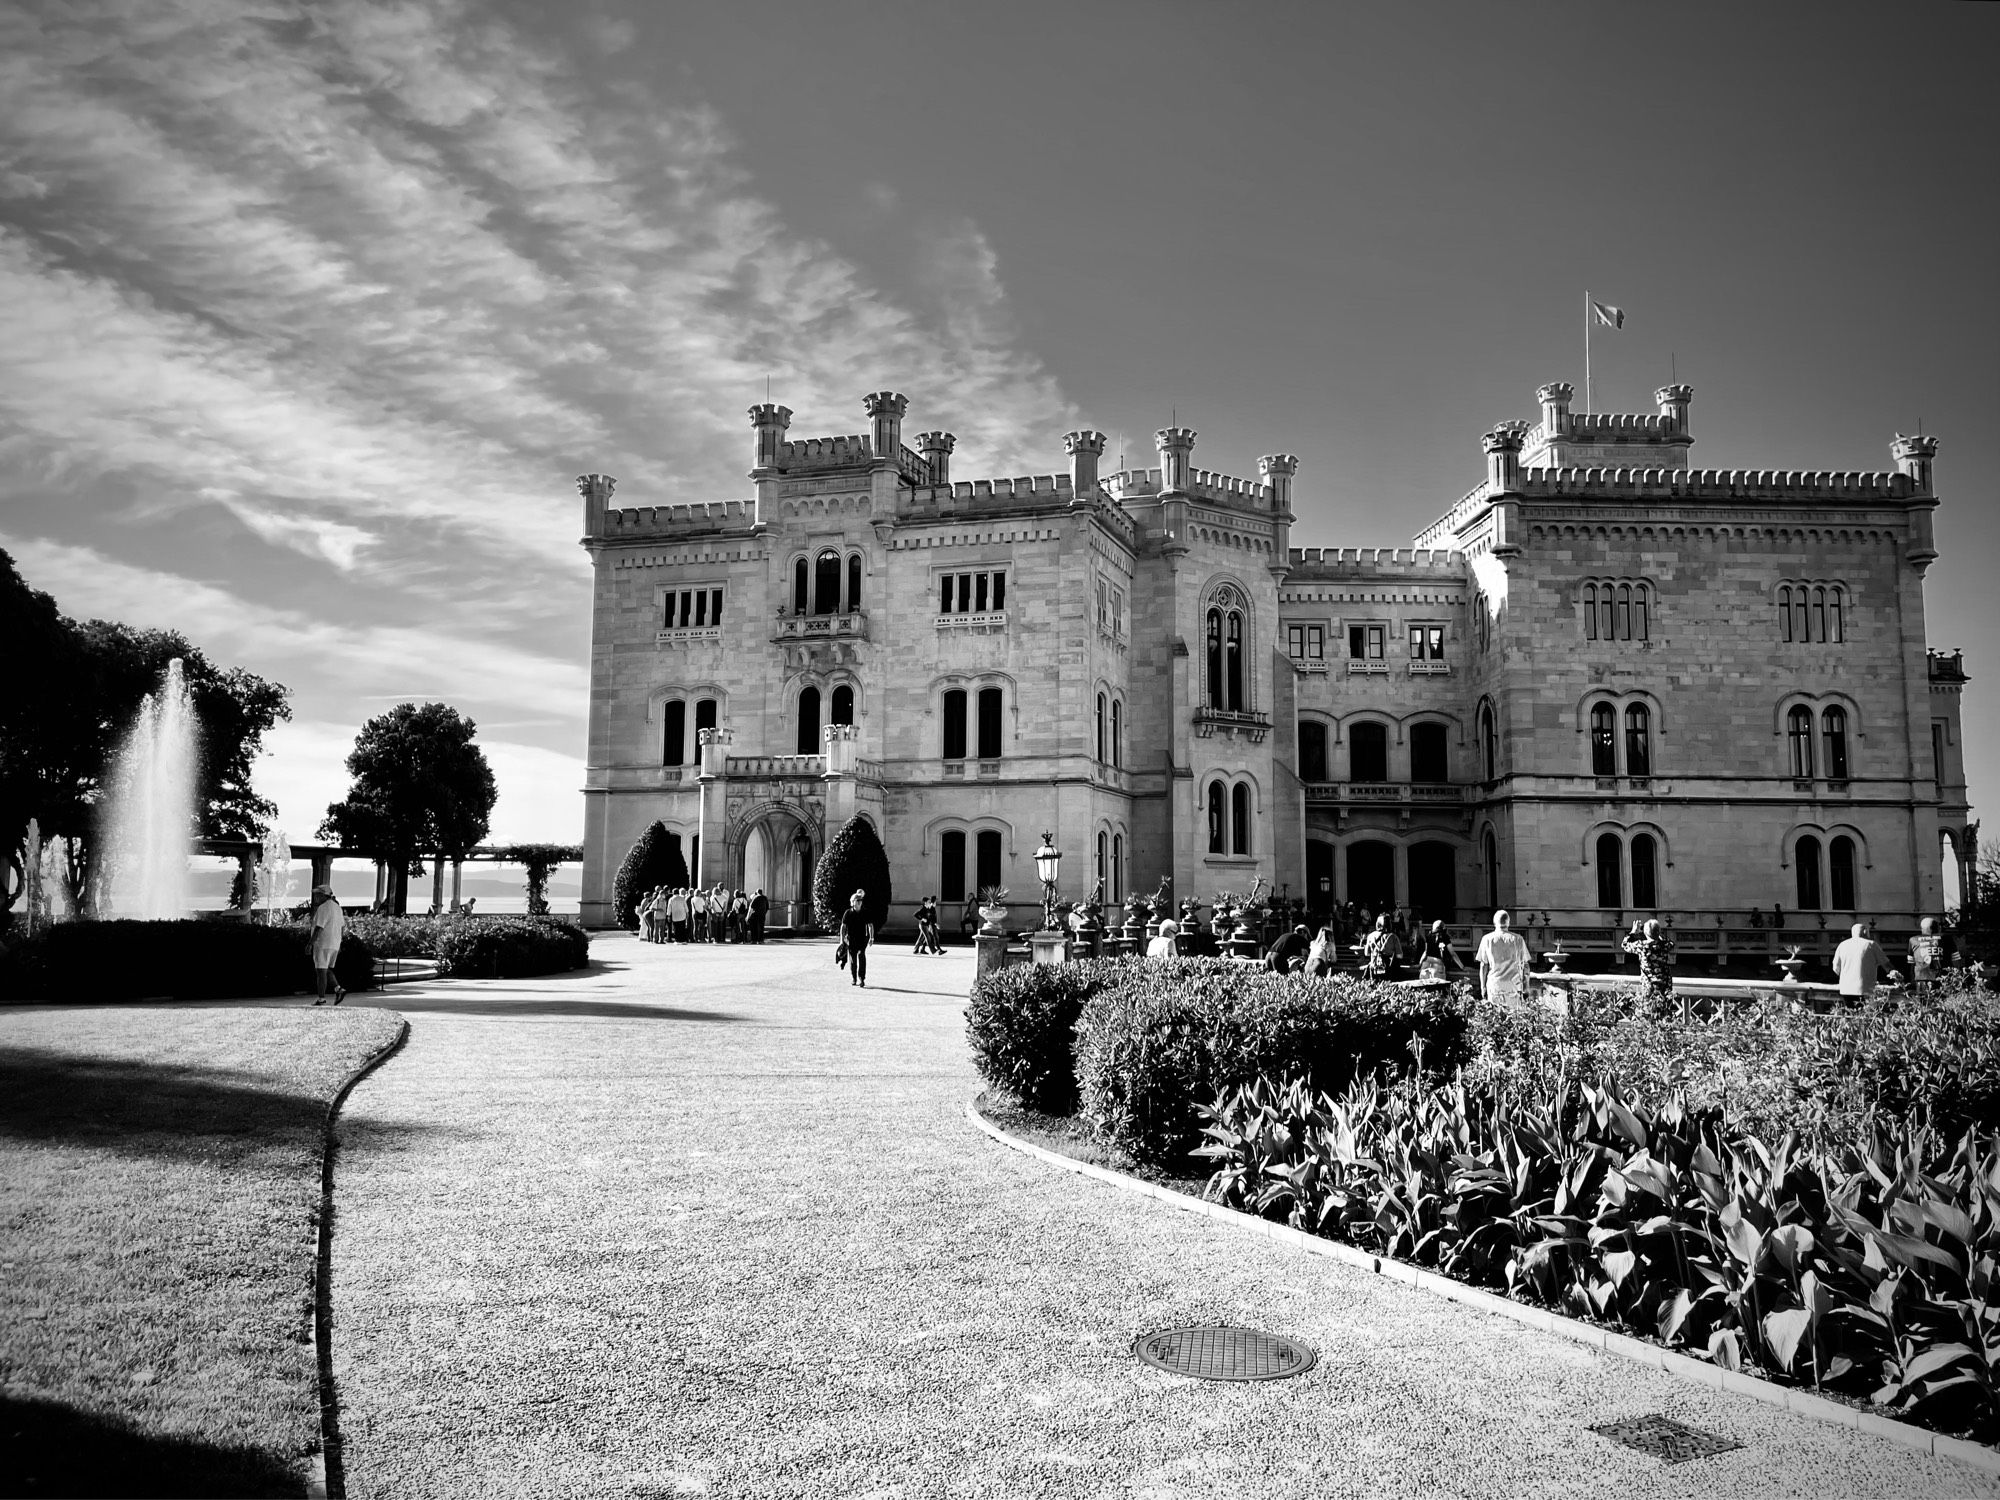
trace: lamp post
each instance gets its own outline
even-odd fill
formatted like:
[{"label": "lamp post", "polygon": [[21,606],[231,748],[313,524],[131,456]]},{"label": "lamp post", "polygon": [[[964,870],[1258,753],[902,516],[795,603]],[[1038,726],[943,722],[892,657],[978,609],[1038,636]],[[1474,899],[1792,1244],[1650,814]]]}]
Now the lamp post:
[{"label": "lamp post", "polygon": [[1045,831],[1041,844],[1034,856],[1037,873],[1043,887],[1044,895],[1043,931],[1056,931],[1055,909],[1061,852],[1053,845],[1051,835]]}]

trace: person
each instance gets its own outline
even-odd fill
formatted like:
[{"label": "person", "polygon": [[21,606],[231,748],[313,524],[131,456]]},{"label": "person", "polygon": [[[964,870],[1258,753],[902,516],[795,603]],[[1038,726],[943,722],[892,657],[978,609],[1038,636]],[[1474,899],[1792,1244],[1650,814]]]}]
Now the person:
[{"label": "person", "polygon": [[1874,940],[1868,922],[1857,922],[1850,928],[1850,937],[1836,947],[1832,962],[1838,985],[1838,992],[1845,999],[1867,999],[1877,987],[1879,977],[1886,975],[1892,982],[1900,978],[1889,966],[1886,953]]},{"label": "person", "polygon": [[750,919],[750,941],[754,944],[762,944],[765,939],[765,929],[770,903],[763,888],[758,888],[749,901]]},{"label": "person", "polygon": [[1296,972],[1304,966],[1311,945],[1309,929],[1300,923],[1281,936],[1272,946],[1266,958],[1266,965],[1273,972],[1282,974]]},{"label": "person", "polygon": [[334,897],[329,885],[321,884],[312,888],[313,906],[311,917],[311,946],[316,988],[315,1006],[324,1004],[331,990],[333,1004],[339,1005],[347,992],[338,982],[335,971],[344,930],[344,910]]},{"label": "person", "polygon": [[1373,930],[1369,932],[1362,945],[1364,973],[1372,978],[1387,979],[1402,956],[1402,944],[1391,927],[1388,915],[1384,914],[1375,919]]},{"label": "person", "polygon": [[1502,908],[1494,913],[1494,928],[1483,936],[1475,955],[1479,968],[1481,991],[1487,1000],[1495,1002],[1520,1000],[1529,964],[1529,955],[1526,941],[1511,930],[1511,914]]},{"label": "person", "polygon": [[1774,903],[1770,925],[1774,929],[1782,930],[1785,925],[1781,905]]},{"label": "person", "polygon": [[750,942],[750,908],[749,895],[744,891],[739,889],[734,892],[731,909],[732,940],[740,944]]},{"label": "person", "polygon": [[1464,963],[1457,953],[1442,919],[1433,921],[1420,937],[1418,978],[1426,980],[1447,980],[1450,968],[1465,969]]},{"label": "person", "polygon": [[916,943],[912,953],[919,954],[940,954],[944,951],[939,941],[938,928],[939,915],[935,897],[927,896],[921,899],[916,912]]},{"label": "person", "polygon": [[1177,922],[1169,917],[1158,922],[1156,935],[1149,943],[1145,957],[1150,958],[1171,958],[1176,956],[1176,940],[1180,930]]},{"label": "person", "polygon": [[687,889],[675,888],[667,899],[666,908],[666,921],[671,941],[682,943],[689,941],[690,904]]},{"label": "person", "polygon": [[1910,940],[1908,953],[1912,980],[1919,995],[1928,997],[1935,981],[1940,975],[1944,966],[1944,940],[1938,933],[1938,923],[1934,917],[1926,917],[1920,920],[1920,932]]},{"label": "person", "polygon": [[866,890],[857,889],[851,896],[848,907],[840,919],[840,936],[848,954],[847,965],[850,975],[850,984],[866,987],[866,954],[875,930],[864,909]]},{"label": "person", "polygon": [[1623,944],[1623,950],[1637,958],[1643,987],[1647,996],[1656,1003],[1671,1001],[1674,993],[1673,982],[1674,946],[1664,935],[1662,925],[1657,919],[1648,919],[1642,923],[1635,922]]},{"label": "person", "polygon": [[1307,977],[1318,977],[1331,974],[1338,956],[1338,943],[1336,930],[1330,917],[1326,924],[1322,925],[1307,954],[1303,971]]}]

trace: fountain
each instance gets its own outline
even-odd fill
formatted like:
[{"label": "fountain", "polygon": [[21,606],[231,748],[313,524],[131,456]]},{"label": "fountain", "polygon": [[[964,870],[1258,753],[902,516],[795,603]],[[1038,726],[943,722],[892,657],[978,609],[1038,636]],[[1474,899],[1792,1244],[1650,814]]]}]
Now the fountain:
[{"label": "fountain", "polygon": [[197,723],[183,675],[182,660],[170,659],[158,696],[147,694],[117,755],[103,825],[107,857],[107,910],[112,916],[171,921],[187,915],[188,858],[193,826]]}]

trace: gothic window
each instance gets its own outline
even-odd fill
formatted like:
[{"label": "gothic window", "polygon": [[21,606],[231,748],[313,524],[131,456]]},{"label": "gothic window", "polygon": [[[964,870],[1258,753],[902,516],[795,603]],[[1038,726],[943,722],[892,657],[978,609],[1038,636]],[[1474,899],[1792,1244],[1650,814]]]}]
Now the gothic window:
[{"label": "gothic window", "polygon": [[1834,910],[1851,912],[1856,909],[1855,843],[1851,837],[1840,835],[1832,839],[1828,847],[1831,905]]},{"label": "gothic window", "polygon": [[1490,828],[1482,836],[1482,855],[1486,873],[1487,895],[1487,907],[1498,908],[1500,901],[1500,874],[1498,866],[1497,842]]},{"label": "gothic window", "polygon": [[1109,846],[1109,836],[1105,831],[1098,831],[1095,840],[1095,859],[1093,877],[1096,882],[1103,884],[1107,881],[1107,866]]},{"label": "gothic window", "polygon": [[1348,730],[1350,750],[1350,780],[1356,782],[1385,782],[1389,779],[1386,727],[1377,723],[1355,723]]},{"label": "gothic window", "polygon": [[1002,754],[1002,729],[1003,691],[997,687],[981,689],[978,694],[977,711],[977,753],[979,759],[998,759]]},{"label": "gothic window", "polygon": [[808,563],[803,557],[795,563],[793,581],[793,615],[804,616],[809,610],[809,574]]},{"label": "gothic window", "polygon": [[1595,640],[1599,638],[1597,611],[1598,586],[1593,582],[1584,584],[1583,595],[1583,613],[1586,639]]},{"label": "gothic window", "polygon": [[1837,706],[1829,706],[1822,714],[1822,735],[1823,761],[1826,777],[1836,780],[1846,780],[1849,776],[1847,718],[1845,710]]},{"label": "gothic window", "polygon": [[1623,849],[1621,840],[1615,833],[1607,832],[1599,836],[1596,845],[1597,881],[1597,903],[1600,908],[1614,909],[1623,908],[1621,869]]},{"label": "gothic window", "polygon": [[1489,783],[1497,780],[1497,728],[1492,707],[1490,703],[1480,706],[1480,737],[1484,776],[1484,780]]},{"label": "gothic window", "polygon": [[1215,780],[1209,784],[1207,797],[1208,851],[1211,855],[1224,855],[1227,851],[1226,839],[1227,791],[1222,781]]},{"label": "gothic window", "polygon": [[1095,731],[1096,737],[1096,759],[1101,763],[1106,762],[1108,743],[1107,736],[1108,726],[1107,697],[1101,691],[1096,697]]},{"label": "gothic window", "polygon": [[958,761],[966,758],[968,745],[967,722],[967,693],[961,689],[950,689],[942,695],[942,753],[944,759]]},{"label": "gothic window", "polygon": [[1225,649],[1225,684],[1227,692],[1227,708],[1232,711],[1242,711],[1244,704],[1243,638],[1243,615],[1232,609],[1227,615]]},{"label": "gothic window", "polygon": [[714,730],[718,723],[717,713],[718,709],[717,701],[713,699],[703,699],[696,702],[695,719],[696,736],[698,747],[700,731],[705,730]]},{"label": "gothic window", "polygon": [[815,565],[814,590],[814,612],[823,615],[838,613],[842,576],[841,558],[837,552],[829,550],[820,554]]},{"label": "gothic window", "polygon": [[1411,781],[1419,783],[1444,783],[1450,780],[1448,764],[1448,739],[1446,727],[1441,724],[1427,722],[1413,725],[1410,732],[1411,758]]},{"label": "gothic window", "polygon": [[1801,910],[1818,910],[1821,904],[1821,844],[1815,836],[1807,835],[1799,838],[1795,847],[1794,858],[1796,873],[1796,905]]},{"label": "gothic window", "polygon": [[1779,584],[1777,595],[1780,640],[1790,643],[1840,644],[1844,642],[1846,605],[1844,586],[1838,583],[1819,581],[1789,581]]},{"label": "gothic window", "polygon": [[1119,833],[1113,836],[1110,895],[1112,902],[1121,902],[1124,898],[1124,867],[1125,855],[1123,834]]},{"label": "gothic window", "polygon": [[1642,704],[1629,704],[1625,711],[1626,737],[1626,761],[1625,774],[1634,777],[1650,777],[1650,711]]},{"label": "gothic window", "polygon": [[847,568],[847,592],[846,607],[849,612],[857,611],[861,608],[862,562],[860,554],[851,554],[848,559]]},{"label": "gothic window", "polygon": [[686,706],[683,701],[675,700],[664,705],[663,766],[679,766],[685,764],[685,732]]},{"label": "gothic window", "polygon": [[1232,852],[1238,855],[1250,854],[1251,812],[1250,788],[1247,783],[1239,782],[1233,788],[1231,798]]},{"label": "gothic window", "polygon": [[1211,707],[1220,708],[1224,706],[1222,652],[1222,615],[1219,609],[1209,609],[1206,618],[1206,661],[1207,701]]},{"label": "gothic window", "polygon": [[1329,780],[1327,725],[1314,719],[1299,723],[1300,779],[1309,783],[1323,783]]},{"label": "gothic window", "polygon": [[1632,837],[1629,844],[1632,902],[1634,908],[1644,910],[1657,908],[1657,842],[1651,834],[1639,833]]},{"label": "gothic window", "polygon": [[1122,700],[1114,699],[1111,704],[1111,764],[1115,767],[1122,767]]},{"label": "gothic window", "polygon": [[797,753],[803,755],[820,753],[820,727],[821,697],[819,688],[808,686],[801,691],[798,702]]},{"label": "gothic window", "polygon": [[1109,633],[1111,626],[1109,611],[1109,593],[1108,584],[1100,577],[1095,584],[1097,615],[1097,621],[1100,631]]},{"label": "gothic window", "polygon": [[966,837],[964,831],[948,830],[942,834],[940,844],[940,899],[944,902],[963,902],[966,896],[965,883],[965,853]]},{"label": "gothic window", "polygon": [[831,696],[830,723],[838,725],[852,725],[854,721],[854,691],[851,686],[843,684],[835,687]]},{"label": "gothic window", "polygon": [[1829,588],[1828,610],[1829,640],[1834,643],[1844,643],[1843,596],[1844,590],[1837,584]]},{"label": "gothic window", "polygon": [[1002,882],[1002,837],[998,830],[980,830],[976,836],[976,858],[978,887],[982,890],[991,887],[998,888]]},{"label": "gothic window", "polygon": [[1801,705],[1792,707],[1787,716],[1787,734],[1789,753],[1790,774],[1795,778],[1804,779],[1814,776],[1813,717],[1810,708]]},{"label": "gothic window", "polygon": [[1595,776],[1613,776],[1617,774],[1616,753],[1616,711],[1612,704],[1600,701],[1590,710],[1590,731],[1592,770]]}]

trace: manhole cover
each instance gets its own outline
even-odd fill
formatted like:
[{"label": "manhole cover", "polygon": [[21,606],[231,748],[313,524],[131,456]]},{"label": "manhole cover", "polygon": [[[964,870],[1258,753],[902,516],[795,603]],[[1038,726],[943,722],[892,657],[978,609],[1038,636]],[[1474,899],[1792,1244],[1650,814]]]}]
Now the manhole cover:
[{"label": "manhole cover", "polygon": [[1247,1381],[1285,1378],[1303,1373],[1314,1366],[1317,1354],[1307,1345],[1281,1336],[1245,1328],[1216,1325],[1158,1331],[1141,1335],[1133,1344],[1134,1353],[1145,1363],[1173,1373],[1211,1380]]},{"label": "manhole cover", "polygon": [[1663,1415],[1654,1414],[1591,1427],[1591,1431],[1675,1464],[1742,1448],[1741,1444],[1719,1436],[1697,1430]]}]

